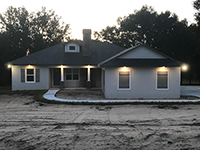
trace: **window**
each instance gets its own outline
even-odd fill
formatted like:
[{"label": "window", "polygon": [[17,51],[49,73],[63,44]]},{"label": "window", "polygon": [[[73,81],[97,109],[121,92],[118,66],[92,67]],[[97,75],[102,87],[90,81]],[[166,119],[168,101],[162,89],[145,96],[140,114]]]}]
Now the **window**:
[{"label": "window", "polygon": [[76,50],[76,47],[74,46],[69,46],[69,50]]},{"label": "window", "polygon": [[24,69],[21,69],[21,82],[31,83],[40,82],[40,69],[28,68]]},{"label": "window", "polygon": [[119,71],[119,84],[118,82],[119,86],[118,84],[119,89],[130,89],[130,71]]},{"label": "window", "polygon": [[26,69],[26,82],[35,82],[35,70],[33,69]]},{"label": "window", "polygon": [[168,71],[157,71],[157,89],[168,89]]},{"label": "window", "polygon": [[65,52],[69,52],[74,53],[79,52],[79,45],[75,44],[69,44],[65,46]]},{"label": "window", "polygon": [[79,69],[66,69],[66,80],[79,80]]}]

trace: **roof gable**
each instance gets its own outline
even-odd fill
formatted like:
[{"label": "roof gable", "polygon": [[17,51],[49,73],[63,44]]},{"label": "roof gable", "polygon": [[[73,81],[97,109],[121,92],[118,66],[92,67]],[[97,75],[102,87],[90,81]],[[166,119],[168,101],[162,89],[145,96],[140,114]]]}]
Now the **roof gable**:
[{"label": "roof gable", "polygon": [[180,67],[180,62],[172,58],[145,45],[139,45],[126,49],[119,53],[107,59],[100,63],[99,62],[99,66],[106,67],[118,67],[122,66],[135,67],[159,67],[163,66],[170,67]]},{"label": "roof gable", "polygon": [[142,47],[138,47],[124,54],[117,58],[122,59],[166,59],[166,57],[162,55],[157,52],[155,52],[155,51],[148,48],[144,46],[140,46]]}]

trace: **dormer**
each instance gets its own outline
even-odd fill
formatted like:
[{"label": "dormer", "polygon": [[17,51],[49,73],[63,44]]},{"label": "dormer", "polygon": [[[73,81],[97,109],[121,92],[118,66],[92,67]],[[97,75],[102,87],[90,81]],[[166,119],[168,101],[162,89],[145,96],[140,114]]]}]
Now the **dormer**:
[{"label": "dormer", "polygon": [[78,44],[72,43],[68,43],[70,44],[65,45],[65,52],[70,53],[76,53],[80,52],[80,46]]}]

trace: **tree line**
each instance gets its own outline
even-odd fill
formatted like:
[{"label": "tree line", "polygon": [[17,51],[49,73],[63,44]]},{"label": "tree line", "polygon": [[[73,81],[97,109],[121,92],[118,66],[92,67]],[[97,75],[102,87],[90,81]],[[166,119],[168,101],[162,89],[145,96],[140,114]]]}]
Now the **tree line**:
[{"label": "tree line", "polygon": [[189,65],[189,70],[186,72],[182,72],[182,84],[200,84],[200,0],[196,0],[193,4],[194,7],[197,11],[194,17],[197,22],[189,25],[186,19],[180,21],[177,15],[169,11],[161,12],[159,15],[152,7],[144,6],[139,10],[135,10],[134,13],[124,17],[119,17],[117,20],[117,26],[108,26],[104,29],[99,32],[96,31],[94,34],[95,39],[102,41],[107,41],[127,48],[133,46],[140,44],[146,44],[155,49],[161,52]]},{"label": "tree line", "polygon": [[37,51],[51,46],[70,39],[70,25],[60,21],[61,17],[55,14],[55,11],[51,10],[47,10],[44,6],[40,11],[36,12],[30,13],[23,7],[15,8],[10,6],[5,13],[0,15],[0,71],[1,69],[0,78],[0,85],[10,85],[10,71],[6,68],[5,63],[21,57],[26,55],[27,50],[31,53],[33,53]]},{"label": "tree line", "polygon": [[[124,17],[119,17],[117,20],[117,26],[108,26],[100,31],[95,31],[94,34],[95,40],[100,41],[107,41],[120,46],[128,48],[128,47],[137,45],[141,43],[146,44],[164,53],[189,65],[189,70],[183,74],[183,83],[190,84],[200,84],[200,0],[194,0],[193,7],[197,11],[194,17],[197,22],[189,25],[186,19],[179,21],[178,16],[170,11],[166,11],[159,14],[152,7],[144,6],[139,10],[135,10],[134,13]],[[10,70],[6,68],[5,63],[23,56],[29,51],[32,53],[59,43],[70,40],[70,25],[63,22],[61,24],[61,18],[52,10],[48,10],[44,7],[39,11],[30,13],[23,7],[15,8],[10,6],[5,13],[0,15],[0,86],[10,84]]]}]

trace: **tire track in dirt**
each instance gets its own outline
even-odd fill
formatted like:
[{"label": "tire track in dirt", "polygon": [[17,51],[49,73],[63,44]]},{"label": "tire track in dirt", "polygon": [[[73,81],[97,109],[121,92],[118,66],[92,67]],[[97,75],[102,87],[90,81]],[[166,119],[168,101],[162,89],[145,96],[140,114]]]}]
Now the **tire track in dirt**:
[{"label": "tire track in dirt", "polygon": [[92,111],[90,110],[86,111],[83,112],[79,115],[73,120],[72,119],[72,123],[79,123],[83,122],[83,119]]},{"label": "tire track in dirt", "polygon": [[111,124],[115,124],[119,122],[119,119],[120,121],[118,114],[117,116],[116,111],[112,110],[115,108],[111,108],[113,109],[110,109],[108,114],[108,118]]}]

